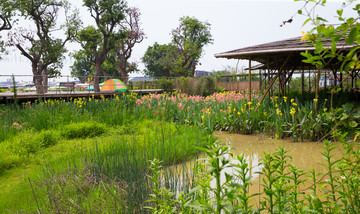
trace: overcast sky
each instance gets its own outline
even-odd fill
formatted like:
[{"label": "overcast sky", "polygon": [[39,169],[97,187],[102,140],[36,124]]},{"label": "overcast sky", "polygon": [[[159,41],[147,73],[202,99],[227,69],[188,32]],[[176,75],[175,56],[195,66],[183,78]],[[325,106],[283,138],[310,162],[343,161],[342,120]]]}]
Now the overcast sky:
[{"label": "overcast sky", "polygon": [[[165,44],[171,41],[170,31],[179,25],[179,18],[183,16],[189,16],[194,17],[202,21],[206,21],[211,24],[211,33],[215,42],[205,47],[203,56],[200,60],[201,65],[197,65],[197,70],[215,71],[223,69],[230,66],[235,68],[237,64],[237,60],[218,59],[214,57],[214,54],[264,43],[300,36],[302,31],[308,30],[311,26],[302,27],[305,17],[296,15],[292,23],[281,27],[282,21],[287,20],[293,16],[302,7],[303,3],[290,0],[182,0],[128,0],[128,6],[138,7],[142,13],[141,18],[142,26],[147,37],[144,41],[136,46],[131,60],[139,63],[139,67],[142,71],[145,67],[141,62],[141,58],[148,47],[156,42],[160,44]],[[27,59],[19,55],[19,51],[14,49],[3,61],[0,61],[0,75],[32,75],[31,66]],[[329,2],[325,8],[319,8],[318,13],[332,20],[336,13],[336,9],[340,7],[341,1],[334,0]],[[89,25],[93,25],[93,21],[88,12],[82,5],[82,1],[78,0],[68,0],[75,6],[80,8],[81,16],[85,26]],[[70,75],[70,71],[69,67],[72,63],[71,59],[67,59],[62,70],[62,75]],[[67,48],[71,51],[79,47],[76,45],[68,44]],[[247,61],[241,61],[239,65],[247,65]],[[142,74],[138,73],[130,76],[139,76]],[[0,81],[4,81],[2,77]]]}]

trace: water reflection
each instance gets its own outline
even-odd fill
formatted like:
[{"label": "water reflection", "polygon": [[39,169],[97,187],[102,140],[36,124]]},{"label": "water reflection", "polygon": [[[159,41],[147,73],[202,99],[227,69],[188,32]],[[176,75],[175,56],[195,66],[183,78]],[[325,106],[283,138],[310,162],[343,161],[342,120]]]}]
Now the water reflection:
[{"label": "water reflection", "polygon": [[[283,147],[288,151],[288,155],[292,158],[289,163],[306,172],[315,169],[317,173],[325,171],[327,167],[325,166],[326,162],[322,156],[321,151],[325,150],[321,147],[325,144],[321,142],[294,142],[290,139],[272,139],[262,135],[247,135],[233,134],[226,132],[215,132],[214,134],[218,139],[220,143],[229,145],[234,156],[244,154],[245,158],[251,169],[249,173],[252,177],[253,184],[249,191],[253,193],[262,192],[262,189],[259,184],[261,179],[258,172],[262,170],[261,160],[264,156],[264,153],[275,153],[279,147]],[[192,171],[196,161],[194,159],[167,167],[167,172],[171,175],[177,174],[178,176],[168,176],[174,179],[170,181],[176,193],[188,189],[191,185],[191,180],[193,176]],[[334,151],[333,149],[334,158],[339,158],[344,152],[340,144]],[[229,174],[234,174],[234,168],[226,168],[221,175],[221,181],[225,181],[225,172]],[[236,164],[238,161],[233,158],[230,163]],[[210,185],[215,188],[215,181],[213,180]],[[228,154],[225,158],[231,158]],[[200,158],[205,157],[202,154]]]},{"label": "water reflection", "polygon": [[[260,159],[264,157],[264,153],[274,153],[279,147],[283,147],[290,153],[288,153],[292,158],[290,163],[307,172],[315,168],[317,172],[323,171],[327,168],[322,165],[326,163],[322,156],[320,151],[324,151],[322,147],[325,144],[321,142],[294,142],[289,139],[273,139],[266,137],[262,135],[257,136],[255,135],[248,135],[232,134],[225,132],[214,132],[215,136],[217,136],[220,142],[227,145],[231,146],[232,148],[231,152],[236,155],[244,154],[251,166],[256,167],[260,160]],[[340,156],[344,152],[341,148],[341,146],[339,146],[332,152],[336,153],[335,158]],[[262,170],[259,168],[254,168],[253,171],[257,171]]]}]

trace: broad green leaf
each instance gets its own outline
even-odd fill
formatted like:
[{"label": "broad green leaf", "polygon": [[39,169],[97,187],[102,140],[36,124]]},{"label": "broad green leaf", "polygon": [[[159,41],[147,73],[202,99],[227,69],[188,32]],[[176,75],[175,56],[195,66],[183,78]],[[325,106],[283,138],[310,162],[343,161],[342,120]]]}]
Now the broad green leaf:
[{"label": "broad green leaf", "polygon": [[334,206],[332,210],[332,213],[335,214],[340,213],[341,209],[339,206]]},{"label": "broad green leaf", "polygon": [[336,43],[337,42],[333,41],[331,47],[331,52],[334,53],[336,52]]},{"label": "broad green leaf", "polygon": [[342,16],[343,12],[343,9],[339,10],[337,10],[337,14],[340,16]]},{"label": "broad green leaf", "polygon": [[347,39],[345,40],[348,45],[349,43],[349,45],[353,43],[358,35],[358,31],[357,28],[353,27],[355,28],[352,28],[349,34]]},{"label": "broad green leaf", "polygon": [[358,124],[356,121],[352,120],[349,122],[349,126],[353,128],[355,128],[359,125]]}]

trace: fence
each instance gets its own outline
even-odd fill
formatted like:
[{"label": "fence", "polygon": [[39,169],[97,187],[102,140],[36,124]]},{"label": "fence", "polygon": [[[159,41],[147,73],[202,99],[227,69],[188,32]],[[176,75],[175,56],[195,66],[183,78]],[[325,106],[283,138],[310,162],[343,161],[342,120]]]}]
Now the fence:
[{"label": "fence", "polygon": [[[248,89],[249,84],[248,81],[218,81],[216,77],[209,77],[187,78],[182,77],[180,78],[166,78],[167,80],[171,80],[173,89],[171,90],[181,90],[185,93],[192,94],[199,94],[197,95],[212,93],[218,90],[235,91],[242,91]],[[66,93],[74,91],[94,91],[93,83],[94,77],[81,77],[79,78],[67,75],[63,75],[58,77],[49,77],[44,91],[45,93],[58,92]],[[15,86],[19,92],[35,92],[36,90],[35,84],[30,80],[33,79],[33,75],[0,75],[0,89],[5,90],[10,90],[14,88],[12,77],[15,77]],[[164,89],[160,79],[156,77],[148,78],[150,77],[132,77],[125,79],[121,79],[122,81],[127,83],[128,90]],[[260,90],[260,82],[252,80],[252,90]],[[106,76],[99,76],[100,82],[104,82],[112,77]],[[75,86],[73,87],[60,87],[63,85],[68,85],[70,84]],[[85,83],[81,83],[78,79],[81,79],[87,81]]]}]

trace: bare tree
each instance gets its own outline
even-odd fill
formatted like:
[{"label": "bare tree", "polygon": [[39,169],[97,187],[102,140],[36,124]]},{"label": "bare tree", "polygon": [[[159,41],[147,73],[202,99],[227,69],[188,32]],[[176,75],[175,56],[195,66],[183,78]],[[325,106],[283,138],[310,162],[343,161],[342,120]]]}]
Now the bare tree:
[{"label": "bare tree", "polygon": [[137,68],[137,64],[134,62],[130,63],[129,60],[132,54],[133,49],[136,44],[142,42],[145,37],[145,34],[143,30],[140,26],[140,18],[141,14],[138,8],[132,7],[127,10],[125,18],[121,24],[125,28],[125,32],[126,36],[124,39],[120,39],[117,43],[116,54],[117,58],[116,59],[118,63],[118,71],[121,78],[127,85],[127,77],[128,73],[135,71]]},{"label": "bare tree", "polygon": [[[35,30],[19,28],[9,34],[10,39],[9,43],[17,48],[21,53],[23,55],[31,61],[33,77],[37,92],[41,94],[47,92],[48,75],[55,75],[61,73],[57,70],[62,66],[63,55],[66,51],[65,44],[75,37],[81,22],[76,11],[70,14],[70,6],[67,1],[53,0],[23,0],[17,4],[16,10],[19,12],[19,15],[31,21],[35,24]],[[61,8],[65,11],[66,22],[61,26],[65,28],[65,38],[63,39],[57,38],[51,35],[54,31],[58,31],[60,28],[57,21]]]}]

